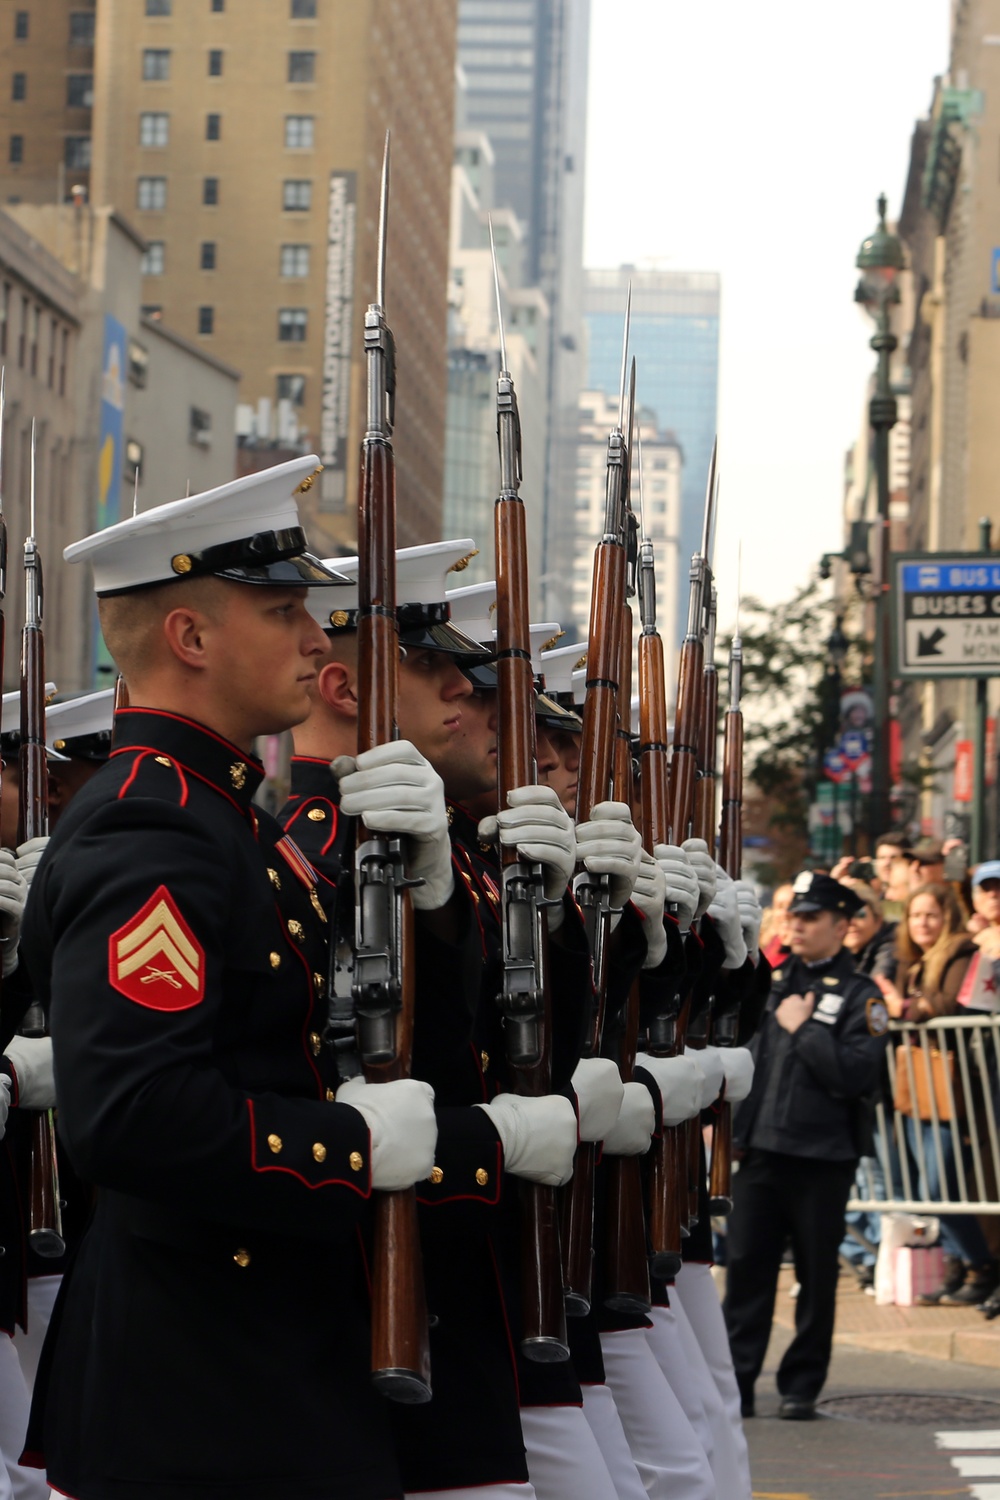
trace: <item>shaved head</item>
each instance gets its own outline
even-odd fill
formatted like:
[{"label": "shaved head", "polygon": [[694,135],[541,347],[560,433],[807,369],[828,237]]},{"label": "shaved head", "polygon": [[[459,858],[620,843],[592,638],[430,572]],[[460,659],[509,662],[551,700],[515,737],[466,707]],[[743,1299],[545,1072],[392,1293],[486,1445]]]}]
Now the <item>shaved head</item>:
[{"label": "shaved head", "polygon": [[171,611],[180,608],[196,609],[216,623],[224,616],[232,585],[214,576],[203,576],[98,599],[98,612],[102,633],[109,652],[126,682],[139,679],[156,665],[162,652],[168,649],[160,627]]}]

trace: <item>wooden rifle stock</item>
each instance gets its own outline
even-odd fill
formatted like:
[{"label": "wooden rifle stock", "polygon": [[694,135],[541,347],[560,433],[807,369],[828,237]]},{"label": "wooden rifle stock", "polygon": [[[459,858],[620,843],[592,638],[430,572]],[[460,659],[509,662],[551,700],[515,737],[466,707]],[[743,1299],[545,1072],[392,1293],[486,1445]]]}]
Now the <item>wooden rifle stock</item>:
[{"label": "wooden rifle stock", "polygon": [[[634,1156],[614,1156],[607,1158],[607,1281],[605,1302],[613,1311],[644,1314],[649,1310],[651,1299],[640,1157]],[[622,615],[619,693],[621,707],[615,744],[614,798],[632,807],[633,800],[633,779],[631,734],[632,610],[626,603]],[[624,1083],[632,1081],[641,1015],[638,976],[633,982],[617,1032],[617,1046],[608,1052],[617,1064]]]},{"label": "wooden rifle stock", "polygon": [[[377,293],[364,318],[367,374],[367,427],[361,454],[358,521],[358,752],[396,739],[399,649],[395,581],[395,473],[391,439],[395,384],[395,350],[384,312],[385,245],[389,166],[389,138],[387,132],[382,179]],[[413,982],[412,906],[403,868],[401,841],[388,835],[370,835],[359,820],[356,862],[356,942],[354,994],[358,1018],[359,1050],[366,1080],[374,1085],[409,1076],[412,1047],[414,994]],[[430,1399],[430,1355],[415,1193],[411,1188],[375,1194],[372,1268],[372,1381],[389,1398],[413,1405]]]},{"label": "wooden rifle stock", "polygon": [[[507,366],[499,278],[491,224],[490,232],[501,349],[501,370],[497,386],[497,427],[501,481],[494,511],[497,594],[496,628],[498,700],[498,804],[506,808],[509,791],[537,782],[535,691],[531,659],[528,559],[525,511],[519,492],[521,477],[521,435],[515,388]],[[523,861],[514,847],[501,850],[502,993],[498,998],[505,1021],[506,1049],[514,1090],[535,1098],[551,1092],[551,1019],[548,974],[548,950],[541,868]],[[520,1189],[522,1352],[537,1363],[569,1359],[563,1291],[559,1214],[555,1189],[523,1180]]]},{"label": "wooden rifle stock", "polygon": [[[35,433],[32,424],[30,532],[24,544],[25,616],[21,650],[18,844],[48,834],[48,767],[45,740],[45,673],[42,616],[42,568],[35,537]],[[57,1258],[65,1252],[63,1233],[53,1110],[38,1111],[32,1119],[29,1179],[29,1237],[31,1248],[43,1258]],[[42,1036],[46,1034],[45,1017],[39,1004],[30,1007],[22,1029],[25,1035]]]},{"label": "wooden rifle stock", "polygon": [[[630,445],[626,440],[625,425],[631,434],[635,384],[635,361],[631,365],[629,417],[625,419],[625,354],[623,350],[619,425],[610,433],[607,458],[605,527],[603,537],[595,548],[577,801],[577,823],[587,822],[595,806],[608,799],[612,788],[616,728],[621,707],[619,689],[623,611],[628,611],[626,597],[628,500]],[[594,1218],[594,1178],[597,1152],[595,1144],[581,1141],[577,1149],[573,1177],[565,1190],[563,1209],[565,1302],[570,1316],[586,1316],[591,1304]],[[606,876],[593,876],[581,869],[573,886],[584,917],[593,962],[594,994],[582,1055],[587,1059],[600,1055],[607,989],[611,913]]]},{"label": "wooden rifle stock", "polygon": [[[742,871],[742,825],[744,729],[740,705],[742,652],[738,635],[734,640],[731,661],[731,704],[725,720],[722,789],[722,816],[720,834],[720,864],[733,880],[739,879]],[[713,1215],[725,1217],[732,1209],[732,1105],[723,1099],[714,1131],[709,1178],[710,1209]],[[738,1017],[727,1018],[726,1034],[715,1038],[722,1045],[734,1045],[736,1037]]]}]

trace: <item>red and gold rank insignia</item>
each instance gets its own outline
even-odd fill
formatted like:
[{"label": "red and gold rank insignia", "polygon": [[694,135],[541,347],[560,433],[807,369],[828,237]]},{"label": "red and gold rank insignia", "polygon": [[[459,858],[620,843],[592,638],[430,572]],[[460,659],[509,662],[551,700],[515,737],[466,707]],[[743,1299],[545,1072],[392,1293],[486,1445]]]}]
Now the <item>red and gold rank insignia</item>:
[{"label": "red and gold rank insignia", "polygon": [[109,978],[112,986],[132,1001],[151,1009],[167,1012],[185,1010],[199,1004],[204,996],[205,972],[204,950],[185,921],[166,887],[162,884],[129,922],[112,934],[109,940]]}]

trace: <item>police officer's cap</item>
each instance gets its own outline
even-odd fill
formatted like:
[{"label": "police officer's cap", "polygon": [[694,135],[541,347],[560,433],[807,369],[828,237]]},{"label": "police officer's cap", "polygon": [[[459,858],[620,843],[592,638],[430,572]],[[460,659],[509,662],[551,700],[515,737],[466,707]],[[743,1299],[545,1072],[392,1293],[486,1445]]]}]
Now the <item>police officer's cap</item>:
[{"label": "police officer's cap", "polygon": [[793,897],[788,909],[790,914],[798,912],[805,913],[829,910],[842,917],[851,918],[861,910],[865,903],[854,891],[828,875],[810,872],[804,872],[797,877],[793,885]]},{"label": "police officer's cap", "polygon": [[[494,653],[454,624],[447,595],[446,580],[451,573],[463,571],[477,551],[472,539],[464,538],[399,549],[396,554],[396,612],[400,643],[409,648],[441,651],[459,659],[464,667],[467,660],[488,660]],[[354,585],[351,603],[342,608],[339,595],[323,620],[315,609],[322,611],[324,601],[310,602],[310,608],[326,629],[334,632],[357,629],[360,604],[358,593],[359,558],[332,558],[328,562]]]},{"label": "police officer's cap", "polygon": [[306,585],[325,586],[344,582],[306,551],[306,537],[300,523],[296,495],[308,489],[321,467],[315,455],[308,455],[238,479],[207,491],[152,508],[69,545],[63,553],[68,562],[90,561],[93,567],[95,592],[103,597],[193,577],[211,575],[236,582],[277,586]]},{"label": "police officer's cap", "polygon": [[48,751],[59,756],[99,763],[106,761],[111,751],[115,689],[105,689],[100,691],[77,695],[65,701],[49,705],[46,714],[46,743]]}]

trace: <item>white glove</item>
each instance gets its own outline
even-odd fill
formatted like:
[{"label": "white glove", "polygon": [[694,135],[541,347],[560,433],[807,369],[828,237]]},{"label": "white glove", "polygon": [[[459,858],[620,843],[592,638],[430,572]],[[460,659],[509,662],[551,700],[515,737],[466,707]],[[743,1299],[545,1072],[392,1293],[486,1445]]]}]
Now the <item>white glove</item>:
[{"label": "white glove", "polygon": [[630,899],[640,869],[641,837],[633,824],[629,807],[622,802],[606,801],[595,805],[588,821],[578,825],[576,830],[577,858],[591,874],[609,875],[610,905],[613,910],[621,910]]},{"label": "white glove", "polygon": [[0,1142],[3,1139],[10,1105],[10,1082],[6,1076],[0,1074]]},{"label": "white glove", "polygon": [[722,1088],[725,1075],[721,1049],[713,1046],[707,1046],[698,1050],[685,1048],[685,1056],[690,1058],[700,1071],[701,1081],[700,1107],[705,1110],[716,1101]]},{"label": "white glove", "polygon": [[34,875],[49,840],[49,835],[34,837],[17,846],[16,852],[16,862],[18,870],[30,888]]},{"label": "white glove", "polygon": [[606,1156],[634,1156],[643,1154],[648,1151],[655,1126],[655,1110],[649,1090],[644,1083],[634,1081],[624,1084],[624,1095],[617,1122],[604,1140],[602,1153]]},{"label": "white glove", "polygon": [[623,1095],[623,1086],[617,1065],[610,1058],[583,1058],[579,1061],[572,1077],[572,1085],[577,1097],[580,1141],[596,1143],[605,1139],[618,1117]]},{"label": "white glove", "polygon": [[697,878],[699,887],[699,899],[695,917],[700,917],[708,910],[715,896],[718,868],[704,840],[691,838],[684,841],[682,848],[687,855]]},{"label": "white glove", "polygon": [[724,964],[727,969],[740,969],[747,959],[747,945],[743,935],[736,885],[721,868],[717,867],[718,878],[715,897],[708,910],[709,915],[717,925],[724,944]]},{"label": "white glove", "polygon": [[699,1115],[703,1076],[701,1071],[688,1056],[662,1058],[640,1053],[635,1058],[635,1067],[644,1069],[653,1079],[661,1094],[663,1125],[675,1126]]},{"label": "white glove", "polygon": [[725,1076],[725,1099],[731,1103],[739,1103],[750,1094],[754,1073],[754,1059],[749,1050],[741,1047],[719,1049]]},{"label": "white glove", "polygon": [[349,1105],[362,1116],[369,1130],[371,1142],[371,1179],[373,1188],[384,1191],[402,1190],[428,1178],[433,1170],[437,1135],[437,1124],[433,1106],[434,1092],[429,1084],[415,1079],[402,1079],[370,1086],[361,1076],[344,1082],[336,1093],[336,1102]]},{"label": "white glove", "polygon": [[664,926],[665,880],[659,865],[651,855],[642,849],[639,871],[631,898],[632,902],[640,911],[645,919],[644,932],[647,942],[647,953],[642,967],[650,969],[658,967],[666,956],[667,940]]},{"label": "white glove", "polygon": [[14,854],[9,849],[1,848],[0,853],[0,941],[2,945],[2,975],[6,978],[17,966],[17,949],[24,906],[27,898],[28,887],[23,875],[19,872]]},{"label": "white glove", "polygon": [[[498,838],[504,847],[515,846],[522,859],[542,864],[545,895],[548,900],[561,903],[576,864],[576,837],[572,820],[563,808],[554,790],[546,786],[525,786],[508,792],[508,808],[481,820],[478,827],[478,837],[489,844]],[[554,927],[563,915],[561,906],[548,909],[549,927]]]},{"label": "white glove", "polygon": [[759,936],[762,919],[762,910],[753,887],[747,881],[737,880],[735,884],[742,931],[749,956],[755,965],[759,957]]},{"label": "white glove", "polygon": [[415,909],[434,910],[448,903],[454,888],[451,848],[442,779],[411,742],[401,740],[380,745],[356,757],[340,756],[331,765],[340,785],[340,807],[346,816],[360,817],[371,832],[404,835],[407,840],[407,874],[424,882],[411,891]]},{"label": "white glove", "polygon": [[654,856],[664,876],[666,886],[665,905],[677,907],[677,920],[681,933],[687,933],[699,907],[701,893],[697,874],[689,856],[682,847],[661,844],[654,847]]},{"label": "white glove", "polygon": [[531,1097],[500,1093],[491,1102],[474,1105],[488,1114],[501,1140],[505,1172],[546,1186],[562,1186],[571,1179],[577,1142],[577,1114],[568,1099],[560,1094]]},{"label": "white glove", "polygon": [[51,1037],[33,1038],[14,1036],[4,1051],[13,1068],[16,1077],[18,1108],[43,1110],[53,1107],[56,1103],[54,1082]]}]

